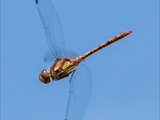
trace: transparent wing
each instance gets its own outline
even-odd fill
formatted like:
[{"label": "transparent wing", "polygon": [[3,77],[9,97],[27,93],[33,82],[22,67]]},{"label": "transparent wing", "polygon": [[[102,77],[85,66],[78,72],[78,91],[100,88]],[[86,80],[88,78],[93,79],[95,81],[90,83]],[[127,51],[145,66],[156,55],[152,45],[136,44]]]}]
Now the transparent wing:
[{"label": "transparent wing", "polygon": [[69,94],[67,107],[66,111],[65,120],[82,120],[85,110],[89,101],[90,96],[91,92],[91,88],[92,84],[91,79],[91,75],[90,71],[86,66],[81,64],[76,71],[73,76],[69,84]]},{"label": "transparent wing", "polygon": [[64,41],[63,32],[60,20],[58,15],[51,1],[52,0],[36,0],[36,5],[42,22],[45,32],[47,39],[47,41],[51,50],[51,51],[55,58],[62,58],[61,52],[58,52],[58,50],[62,51],[66,51],[64,50],[65,48]]}]

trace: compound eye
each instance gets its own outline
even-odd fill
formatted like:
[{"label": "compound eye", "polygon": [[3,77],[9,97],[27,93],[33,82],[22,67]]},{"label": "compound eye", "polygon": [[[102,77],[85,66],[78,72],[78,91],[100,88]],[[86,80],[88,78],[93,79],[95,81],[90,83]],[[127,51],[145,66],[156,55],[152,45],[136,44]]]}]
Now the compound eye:
[{"label": "compound eye", "polygon": [[39,80],[45,84],[48,84],[51,80],[50,79],[50,75],[48,71],[44,69],[39,75]]}]

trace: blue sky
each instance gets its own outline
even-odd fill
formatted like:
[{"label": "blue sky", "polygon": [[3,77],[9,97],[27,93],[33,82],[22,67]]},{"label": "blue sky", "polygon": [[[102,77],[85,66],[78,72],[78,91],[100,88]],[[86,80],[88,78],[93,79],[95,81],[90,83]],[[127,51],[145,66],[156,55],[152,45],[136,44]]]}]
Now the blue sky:
[{"label": "blue sky", "polygon": [[[132,0],[131,1],[125,0],[118,1],[108,0],[71,0],[67,1],[61,0],[52,0],[53,3],[60,17],[63,28],[66,48],[80,54],[85,52],[120,32],[127,30],[131,30],[134,32],[122,40],[111,45],[94,54],[86,59],[85,63],[92,72],[92,91],[89,103],[84,116],[82,120],[158,120],[159,106],[158,100],[159,98],[159,5],[158,0],[142,0],[138,1]],[[42,84],[38,79],[38,75],[43,68],[48,68],[50,64],[44,64],[43,59],[45,52],[49,49],[43,28],[34,0],[6,0],[1,0],[1,7],[1,120],[63,120],[64,118],[68,95],[68,79],[66,79],[46,85]]]}]

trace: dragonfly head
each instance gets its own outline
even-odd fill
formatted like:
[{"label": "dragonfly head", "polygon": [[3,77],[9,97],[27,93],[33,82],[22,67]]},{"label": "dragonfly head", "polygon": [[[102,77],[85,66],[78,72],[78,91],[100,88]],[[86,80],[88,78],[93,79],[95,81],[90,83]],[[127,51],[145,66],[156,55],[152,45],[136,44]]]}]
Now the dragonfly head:
[{"label": "dragonfly head", "polygon": [[51,81],[50,78],[50,73],[46,70],[45,69],[43,70],[42,71],[39,75],[39,80],[45,84],[47,84]]}]

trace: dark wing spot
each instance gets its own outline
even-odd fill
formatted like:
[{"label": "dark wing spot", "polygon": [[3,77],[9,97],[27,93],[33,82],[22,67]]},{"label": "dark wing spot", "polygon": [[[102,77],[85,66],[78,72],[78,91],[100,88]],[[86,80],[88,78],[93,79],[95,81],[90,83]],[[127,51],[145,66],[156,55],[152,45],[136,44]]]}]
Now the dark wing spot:
[{"label": "dark wing spot", "polygon": [[36,4],[38,4],[38,0],[36,0]]}]

